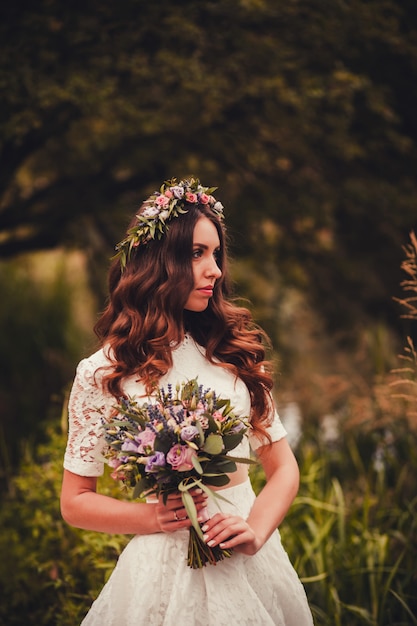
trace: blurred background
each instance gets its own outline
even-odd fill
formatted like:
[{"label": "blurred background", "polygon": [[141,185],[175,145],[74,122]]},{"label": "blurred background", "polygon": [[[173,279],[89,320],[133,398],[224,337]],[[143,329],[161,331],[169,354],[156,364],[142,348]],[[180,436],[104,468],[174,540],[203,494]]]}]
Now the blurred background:
[{"label": "blurred background", "polygon": [[[141,202],[167,178],[197,175],[204,185],[220,187],[216,194],[226,208],[235,291],[272,338],[276,377],[275,397],[303,474],[300,492],[281,531],[287,549],[304,583],[317,626],[417,624],[417,362],[415,353],[417,284],[417,80],[417,6],[414,0],[185,0],[174,4],[165,0],[21,1],[0,7],[0,555],[0,624],[73,625],[79,622],[111,570],[126,538],[82,532],[67,527],[60,518],[58,502],[66,431],[66,401],[78,360],[97,349],[92,327],[105,303],[107,266],[130,216]],[[114,493],[117,488],[104,476],[102,489]],[[260,489],[264,477],[257,469],[252,480]]]}]

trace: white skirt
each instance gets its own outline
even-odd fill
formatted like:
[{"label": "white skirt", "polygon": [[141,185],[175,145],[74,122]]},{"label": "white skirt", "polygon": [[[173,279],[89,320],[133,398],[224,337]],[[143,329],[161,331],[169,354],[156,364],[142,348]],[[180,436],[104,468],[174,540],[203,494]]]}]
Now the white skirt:
[{"label": "white skirt", "polygon": [[[304,589],[282,546],[278,530],[256,555],[250,556],[236,553],[214,565],[209,564],[198,571],[187,566],[188,530],[168,534],[162,533],[135,536],[123,551],[111,576],[83,621],[82,626],[305,626],[311,626],[313,622]],[[247,517],[255,498],[249,479],[246,483],[220,491],[230,504],[220,501],[221,510]],[[217,504],[209,499],[208,507],[210,516],[218,511]]]}]

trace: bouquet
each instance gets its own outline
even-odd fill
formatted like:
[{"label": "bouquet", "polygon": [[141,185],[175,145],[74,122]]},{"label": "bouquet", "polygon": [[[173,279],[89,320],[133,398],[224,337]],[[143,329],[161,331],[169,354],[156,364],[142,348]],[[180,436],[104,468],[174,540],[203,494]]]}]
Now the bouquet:
[{"label": "bouquet", "polygon": [[211,548],[204,542],[201,528],[197,518],[197,512],[190,490],[200,488],[210,496],[225,500],[218,492],[212,490],[210,486],[221,487],[227,485],[230,480],[227,474],[236,471],[236,463],[254,463],[250,459],[233,457],[228,455],[241,441],[249,426],[247,419],[235,416],[230,400],[218,398],[214,392],[198,384],[196,378],[175,387],[157,388],[154,402],[139,403],[133,398],[122,398],[116,409],[117,415],[103,425],[107,446],[104,456],[105,462],[113,468],[112,477],[133,489],[133,498],[153,496],[162,497],[165,503],[170,493],[180,491],[183,504],[191,521],[188,551],[188,565],[195,569],[231,556],[232,550],[222,549],[218,546]]}]

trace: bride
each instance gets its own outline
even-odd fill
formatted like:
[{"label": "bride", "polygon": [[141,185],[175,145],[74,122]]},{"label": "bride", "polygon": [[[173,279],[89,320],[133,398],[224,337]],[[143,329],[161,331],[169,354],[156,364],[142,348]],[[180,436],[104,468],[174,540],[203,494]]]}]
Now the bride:
[{"label": "bride", "polygon": [[[76,527],[110,533],[123,533],[135,535],[120,556],[113,573],[82,622],[84,626],[163,626],[256,625],[308,626],[313,624],[304,589],[282,546],[278,529],[297,493],[299,478],[298,467],[271,399],[272,378],[265,357],[265,334],[253,323],[249,312],[230,301],[223,207],[214,197],[215,188],[203,187],[197,178],[168,181],[144,202],[130,224],[125,237],[116,247],[117,254],[109,270],[109,301],[95,328],[100,342],[99,350],[79,363],[69,402],[69,433],[64,462],[61,508],[64,519]],[[249,458],[252,452],[263,466],[267,480],[264,489],[255,497],[245,464],[241,463],[222,492],[221,511],[198,489],[192,493],[198,516],[207,509],[209,518],[203,525],[204,539],[208,546],[234,550],[231,557],[197,570],[187,566],[188,533],[191,523],[179,494],[170,495],[167,501],[127,502],[99,494],[96,481],[103,471],[102,453],[105,449],[103,422],[110,420],[120,397],[150,397],[157,386],[175,385],[198,377],[199,383],[231,401],[237,415],[250,416],[251,428],[232,455]]]}]

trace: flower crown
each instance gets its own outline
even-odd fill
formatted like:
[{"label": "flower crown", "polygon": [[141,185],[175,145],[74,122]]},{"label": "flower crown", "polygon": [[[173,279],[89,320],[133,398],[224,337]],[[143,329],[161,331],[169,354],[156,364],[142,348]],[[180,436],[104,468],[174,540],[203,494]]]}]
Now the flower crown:
[{"label": "flower crown", "polygon": [[169,222],[183,214],[187,213],[187,205],[207,204],[216,213],[219,218],[223,220],[223,205],[211,195],[218,187],[207,188],[201,185],[199,179],[193,177],[177,182],[176,178],[167,181],[162,184],[159,191],[154,192],[143,204],[141,212],[136,216],[138,221],[136,225],[127,231],[127,237],[116,245],[116,255],[112,258],[120,258],[122,270],[125,268],[133,249],[145,244],[154,239],[161,239],[166,233],[169,228]]}]

